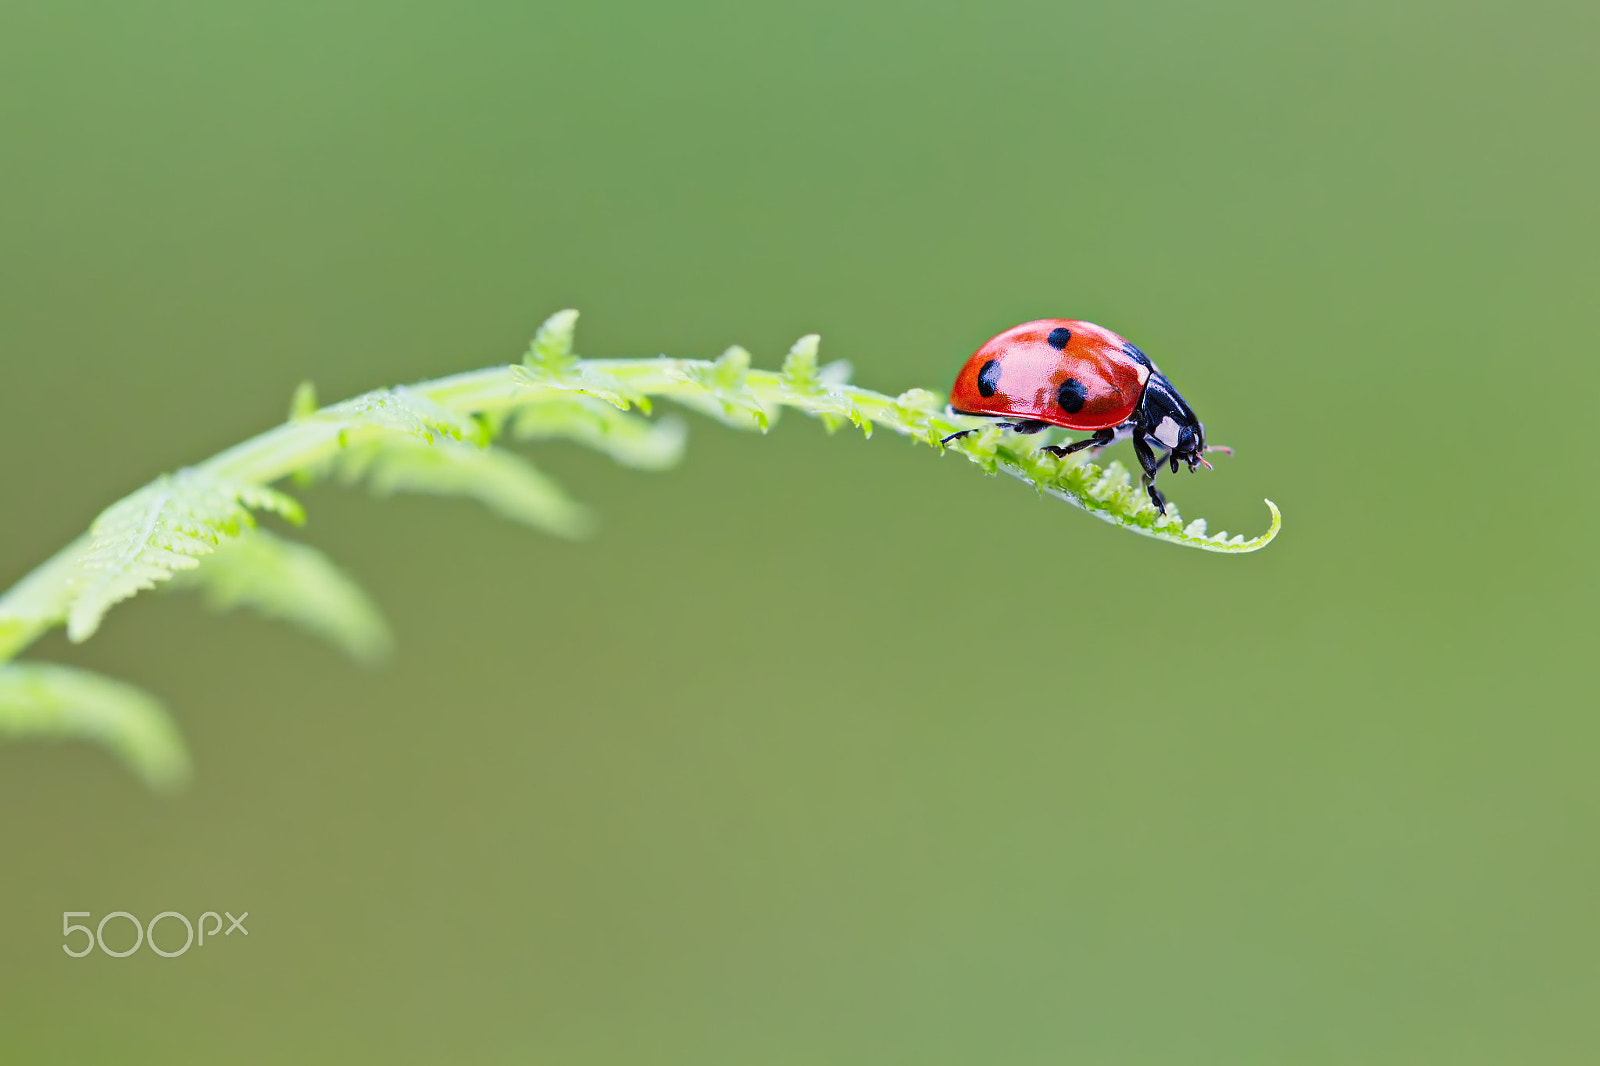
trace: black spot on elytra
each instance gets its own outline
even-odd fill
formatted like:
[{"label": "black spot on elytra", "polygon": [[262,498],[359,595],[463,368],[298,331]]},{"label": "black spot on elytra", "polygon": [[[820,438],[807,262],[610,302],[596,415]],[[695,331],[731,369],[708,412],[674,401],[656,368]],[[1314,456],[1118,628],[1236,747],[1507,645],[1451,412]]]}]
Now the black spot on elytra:
[{"label": "black spot on elytra", "polygon": [[1000,364],[998,360],[992,359],[986,362],[980,370],[977,380],[977,385],[980,395],[985,398],[993,396],[997,389],[1000,376]]},{"label": "black spot on elytra", "polygon": [[1047,343],[1058,350],[1064,350],[1071,338],[1071,331],[1064,327],[1056,327],[1050,332],[1047,338]]},{"label": "black spot on elytra", "polygon": [[1087,391],[1084,385],[1075,378],[1069,378],[1059,386],[1057,398],[1058,405],[1069,414],[1075,414],[1083,408],[1087,397]]}]

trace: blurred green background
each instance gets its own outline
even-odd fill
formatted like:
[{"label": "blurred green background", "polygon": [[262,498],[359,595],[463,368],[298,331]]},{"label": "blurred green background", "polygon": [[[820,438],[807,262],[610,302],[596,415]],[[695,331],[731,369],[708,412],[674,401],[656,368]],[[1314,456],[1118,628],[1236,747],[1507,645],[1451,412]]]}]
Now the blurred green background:
[{"label": "blurred green background", "polygon": [[[772,367],[795,336],[815,329],[868,387],[941,389],[982,339],[1028,317],[1088,317],[1150,351],[1236,457],[1168,486],[1185,515],[1253,534],[1280,502],[1286,532],[1259,556],[1223,558],[1147,541],[897,439],[832,436],[793,414],[762,439],[696,420],[682,469],[644,475],[561,446],[539,458],[605,519],[586,544],[545,540],[458,502],[311,490],[308,535],[376,592],[402,641],[396,662],[365,673],[299,633],[174,596],[137,599],[82,648],[53,635],[30,652],[130,679],[171,702],[199,761],[193,788],[162,799],[89,745],[0,746],[0,1055],[15,1062],[1110,1063],[1588,1063],[1600,1056],[1600,871],[1593,480],[1597,10],[1593,4],[744,4],[12,3],[0,7],[0,454],[5,455],[0,584],[43,560],[119,494],[278,421],[303,377],[328,398],[515,358],[545,313],[577,305],[585,354],[710,356],[738,341]],[[249,910],[249,931],[179,957],[65,958],[57,921],[65,910]]]}]

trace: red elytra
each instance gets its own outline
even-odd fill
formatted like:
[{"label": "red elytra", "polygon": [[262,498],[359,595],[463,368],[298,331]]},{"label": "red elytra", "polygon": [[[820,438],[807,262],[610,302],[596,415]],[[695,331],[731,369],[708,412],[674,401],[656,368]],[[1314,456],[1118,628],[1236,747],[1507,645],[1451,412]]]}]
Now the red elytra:
[{"label": "red elytra", "polygon": [[1138,349],[1110,330],[1082,320],[1044,319],[1024,323],[1000,333],[983,344],[964,364],[951,391],[951,405],[957,412],[1028,419],[1077,430],[1100,430],[1126,423],[1138,406],[1153,367]]}]

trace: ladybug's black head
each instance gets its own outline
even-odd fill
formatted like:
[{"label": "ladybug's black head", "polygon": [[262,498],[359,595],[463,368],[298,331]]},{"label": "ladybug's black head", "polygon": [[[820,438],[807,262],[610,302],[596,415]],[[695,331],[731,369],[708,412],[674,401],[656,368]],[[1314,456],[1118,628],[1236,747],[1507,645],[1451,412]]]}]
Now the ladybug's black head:
[{"label": "ladybug's black head", "polygon": [[1185,462],[1192,471],[1203,462],[1202,457],[1206,449],[1203,425],[1171,383],[1158,371],[1149,376],[1139,407],[1133,416],[1137,426],[1158,445],[1168,450],[1172,470],[1176,471],[1179,462]]}]

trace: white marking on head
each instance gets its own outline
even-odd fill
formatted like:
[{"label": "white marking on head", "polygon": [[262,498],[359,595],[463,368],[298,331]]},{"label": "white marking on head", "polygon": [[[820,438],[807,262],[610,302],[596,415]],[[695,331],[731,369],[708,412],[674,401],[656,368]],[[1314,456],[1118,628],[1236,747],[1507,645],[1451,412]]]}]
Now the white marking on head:
[{"label": "white marking on head", "polygon": [[1180,431],[1179,426],[1170,416],[1166,416],[1154,430],[1153,435],[1165,448],[1172,449],[1176,447],[1179,439]]}]

